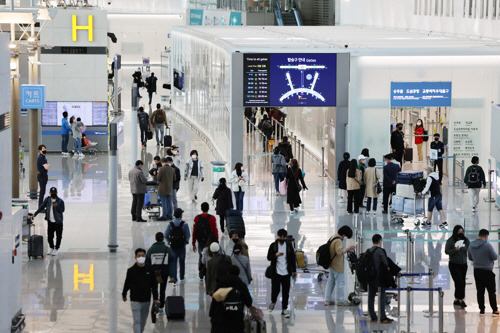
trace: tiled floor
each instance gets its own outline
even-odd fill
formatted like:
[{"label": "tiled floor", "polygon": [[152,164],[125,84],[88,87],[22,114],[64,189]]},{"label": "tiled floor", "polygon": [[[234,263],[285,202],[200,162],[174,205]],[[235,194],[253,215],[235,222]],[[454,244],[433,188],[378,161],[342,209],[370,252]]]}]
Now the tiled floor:
[{"label": "tiled floor", "polygon": [[[127,176],[129,168],[131,143],[129,135],[119,154],[118,240],[119,246],[117,254],[108,254],[108,195],[108,155],[100,154],[77,160],[50,153],[48,159],[51,165],[49,186],[57,186],[66,204],[64,231],[62,246],[58,257],[23,261],[23,309],[27,317],[25,332],[131,332],[132,319],[129,303],[122,303],[120,295],[127,268],[133,264],[133,250],[138,247],[149,247],[154,240],[154,233],[165,230],[166,224],[161,222],[135,223],[129,220],[131,198]],[[384,247],[390,256],[405,269],[406,263],[405,235],[402,229],[416,229],[408,218],[403,227],[392,224],[387,216],[348,216],[331,182],[319,176],[319,169],[310,162],[306,163],[306,182],[309,188],[303,195],[304,203],[298,216],[290,217],[283,197],[275,197],[267,158],[252,159],[251,185],[245,195],[245,219],[247,227],[247,236],[254,280],[250,289],[256,305],[266,309],[270,299],[270,283],[264,276],[267,248],[275,238],[277,229],[284,228],[294,235],[299,248],[305,251],[312,263],[317,248],[342,225],[349,225],[362,231],[363,249],[367,248],[374,231],[384,235]],[[283,319],[277,310],[265,316],[269,332],[365,332],[374,330],[377,326],[362,320],[357,307],[325,307],[323,303],[325,281],[319,282],[317,273],[300,272],[292,288],[291,303],[293,314],[290,319]],[[444,326],[446,332],[497,332],[499,319],[493,319],[489,313],[481,319],[475,296],[472,269],[469,265],[467,292],[468,310],[455,310],[451,305],[453,298],[453,284],[447,267],[448,261],[443,249],[444,243],[451,233],[437,229],[437,219],[431,231],[415,230],[415,271],[423,272],[430,268],[439,273],[434,284],[444,289]],[[184,322],[169,322],[160,319],[156,325],[148,324],[145,332],[210,332],[208,313],[210,301],[197,277],[197,255],[188,250],[186,269],[186,282],[176,287],[168,286],[167,294],[183,295],[186,301],[187,315]],[[465,224],[467,230],[489,229],[497,231],[500,227],[500,213],[481,200],[478,214],[471,216],[468,195],[445,186],[445,206],[451,230],[455,224]],[[428,293],[418,292],[411,298],[411,332],[438,332],[438,319],[425,318],[423,311],[428,308]],[[197,148],[206,166],[213,158],[209,149],[176,118],[172,117],[174,142],[181,141],[185,158],[191,148]],[[208,176],[201,186],[198,205],[188,203],[186,182],[181,183],[180,206],[186,210],[185,219],[191,227],[193,218],[198,212],[199,203],[210,198],[214,189],[211,184],[211,175],[207,171]],[[138,155],[150,167],[154,156],[162,152],[152,145],[146,150],[141,150]],[[93,264],[93,286],[85,283],[75,283],[75,268],[80,273],[88,273]],[[399,332],[406,329],[406,316],[391,325],[382,325],[387,332]],[[346,264],[346,295],[353,290],[353,277]],[[45,235],[45,222],[39,216],[36,220],[40,234]],[[498,236],[495,231],[490,237],[498,249]],[[406,297],[402,296],[402,314],[406,314]],[[225,248],[230,245],[225,235],[221,240]],[[393,300],[390,313],[395,314],[397,304]],[[466,232],[469,238],[474,239],[476,232]],[[361,310],[367,311],[365,296]],[[500,277],[497,265],[493,271]],[[419,286],[423,287],[427,285],[424,279]],[[22,186],[27,190],[27,179]],[[437,294],[434,299],[437,312]],[[131,123],[128,115],[127,126]]]}]

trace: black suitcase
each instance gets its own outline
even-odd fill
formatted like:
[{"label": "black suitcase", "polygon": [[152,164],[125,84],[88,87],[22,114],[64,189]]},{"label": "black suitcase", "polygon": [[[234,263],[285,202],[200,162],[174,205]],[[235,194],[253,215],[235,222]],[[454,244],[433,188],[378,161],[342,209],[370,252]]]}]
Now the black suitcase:
[{"label": "black suitcase", "polygon": [[164,142],[163,142],[165,147],[171,147],[172,145],[172,136],[170,134],[170,128],[167,128],[167,133],[164,137]]},{"label": "black suitcase", "polygon": [[242,216],[242,212],[238,210],[230,209],[231,210],[227,210],[225,214],[226,217],[231,216]]},{"label": "black suitcase", "polygon": [[413,148],[405,148],[404,153],[404,161],[408,162],[412,162],[413,160]]},{"label": "black suitcase", "polygon": [[184,320],[185,316],[185,309],[184,298],[181,296],[167,296],[165,302],[165,309],[166,315],[168,320]]},{"label": "black suitcase", "polygon": [[245,319],[245,333],[266,333],[266,323],[264,320],[260,320],[247,316]]},{"label": "black suitcase", "polygon": [[242,216],[240,215],[230,215],[228,216],[226,212],[227,229],[230,236],[232,233],[236,232],[238,233],[240,238],[244,238],[246,233],[244,221]]},{"label": "black suitcase", "polygon": [[[30,235],[28,239],[28,257],[31,258],[35,258],[39,257],[43,258],[43,236],[39,235],[31,235],[31,228],[30,230]],[[33,226],[34,228],[34,224],[31,224],[30,227]]]}]

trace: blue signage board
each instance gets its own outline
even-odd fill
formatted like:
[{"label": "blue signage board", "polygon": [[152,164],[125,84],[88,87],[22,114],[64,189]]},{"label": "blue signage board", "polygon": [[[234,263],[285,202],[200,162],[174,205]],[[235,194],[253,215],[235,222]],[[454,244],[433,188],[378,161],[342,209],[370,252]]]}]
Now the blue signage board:
[{"label": "blue signage board", "polygon": [[391,107],[450,107],[451,105],[452,82],[391,82]]},{"label": "blue signage board", "polygon": [[232,26],[241,26],[242,24],[242,13],[240,12],[231,12],[230,15],[230,21],[229,25]]},{"label": "blue signage board", "polygon": [[43,109],[45,106],[45,85],[21,85],[20,90],[20,104],[22,109]]},{"label": "blue signage board", "polygon": [[202,26],[203,24],[203,15],[204,11],[203,10],[195,9],[190,9],[189,25],[194,26]]}]

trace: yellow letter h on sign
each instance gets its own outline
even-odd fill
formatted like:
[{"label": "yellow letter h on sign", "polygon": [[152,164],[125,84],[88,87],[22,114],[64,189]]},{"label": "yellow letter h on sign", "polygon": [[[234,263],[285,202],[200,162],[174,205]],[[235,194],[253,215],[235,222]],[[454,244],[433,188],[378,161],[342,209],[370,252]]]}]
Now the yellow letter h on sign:
[{"label": "yellow letter h on sign", "polygon": [[79,272],[79,268],[77,264],[75,264],[74,267],[74,290],[78,291],[79,289],[79,283],[86,284],[90,285],[89,286],[89,290],[92,291],[94,290],[94,264],[91,264],[89,270],[89,274],[81,273]]},{"label": "yellow letter h on sign", "polygon": [[77,17],[74,13],[72,16],[72,40],[73,42],[77,42],[77,31],[80,30],[87,30],[88,34],[88,41],[91,42],[93,41],[93,17],[92,15],[88,15],[88,25],[86,26],[78,26],[77,23]]}]

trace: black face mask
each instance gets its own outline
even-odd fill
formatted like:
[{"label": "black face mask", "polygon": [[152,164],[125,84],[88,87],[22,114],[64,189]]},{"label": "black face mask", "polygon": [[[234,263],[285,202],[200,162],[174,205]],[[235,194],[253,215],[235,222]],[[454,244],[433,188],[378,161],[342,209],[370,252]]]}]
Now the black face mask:
[{"label": "black face mask", "polygon": [[285,240],[279,240],[279,242],[282,246],[285,242]]},{"label": "black face mask", "polygon": [[239,239],[232,239],[233,243],[236,243],[234,244],[238,243]]},{"label": "black face mask", "polygon": [[402,127],[398,127],[398,130],[402,131],[400,130],[404,129]]},{"label": "black face mask", "polygon": [[46,154],[46,150],[43,150],[42,149],[41,154],[45,155]]},{"label": "black face mask", "polygon": [[57,198],[57,194],[56,193],[52,193],[51,196],[51,198],[56,199]]},{"label": "black face mask", "polygon": [[438,142],[439,140],[439,138],[435,138],[434,141]]}]

